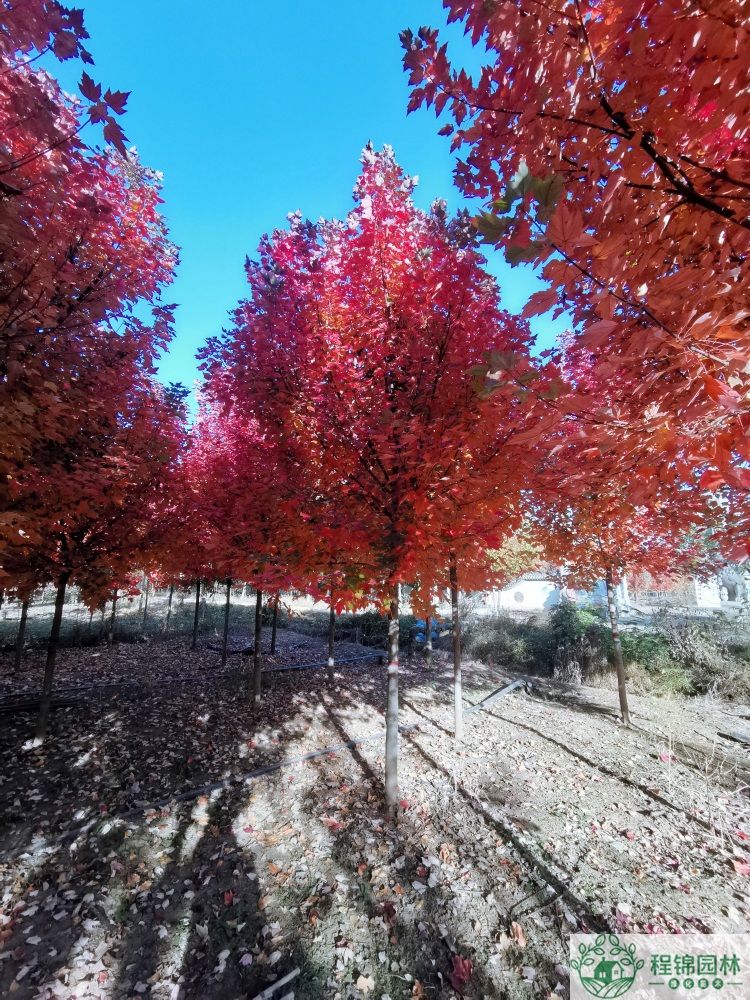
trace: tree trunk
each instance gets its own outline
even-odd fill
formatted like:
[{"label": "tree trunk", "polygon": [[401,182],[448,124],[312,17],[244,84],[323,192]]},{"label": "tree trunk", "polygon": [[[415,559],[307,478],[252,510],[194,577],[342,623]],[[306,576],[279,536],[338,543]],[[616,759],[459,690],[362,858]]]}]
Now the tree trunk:
[{"label": "tree trunk", "polygon": [[262,602],[263,598],[262,591],[258,588],[256,595],[254,639],[253,662],[253,695],[254,705],[258,706],[261,700],[262,684],[262,651],[261,647],[262,641]]},{"label": "tree trunk", "polygon": [[387,694],[385,754],[385,793],[386,807],[392,815],[396,814],[398,799],[398,747],[399,677],[399,588],[397,583],[394,587],[390,605],[388,639]]},{"label": "tree trunk", "polygon": [[458,580],[455,554],[451,553],[449,571],[451,597],[453,646],[454,684],[454,732],[456,741],[462,742],[464,737],[462,691],[461,643],[460,620],[458,602]]},{"label": "tree trunk", "polygon": [[166,634],[168,631],[172,608],[173,597],[174,593],[174,586],[172,583],[169,588],[169,592],[167,613],[165,619],[162,631]]},{"label": "tree trunk", "polygon": [[335,631],[335,625],[336,615],[334,605],[334,595],[332,588],[330,596],[330,608],[328,638],[327,680],[330,685],[334,685],[334,668],[335,664],[334,653]]},{"label": "tree trunk", "polygon": [[270,655],[275,655],[276,649],[277,625],[280,594],[277,592],[274,599],[273,608],[272,629],[270,651]]},{"label": "tree trunk", "polygon": [[108,636],[108,645],[112,646],[114,639],[114,631],[116,619],[117,593],[115,593],[112,604],[112,608],[109,625]]},{"label": "tree trunk", "polygon": [[199,620],[200,604],[201,582],[198,578],[196,586],[196,594],[195,603],[194,618],[192,638],[191,649],[195,650],[197,647]]},{"label": "tree trunk", "polygon": [[13,674],[17,673],[20,669],[22,661],[24,649],[28,607],[29,603],[28,599],[23,601],[21,609],[21,615],[16,642],[15,644]]},{"label": "tree trunk", "polygon": [[57,650],[60,632],[66,588],[69,577],[69,572],[63,572],[60,577],[56,595],[55,605],[51,630],[47,646],[47,653],[39,711],[35,732],[35,741],[38,745],[43,741],[47,733],[51,706],[52,688]]},{"label": "tree trunk", "polygon": [[145,629],[147,618],[148,607],[149,589],[149,582],[148,577],[146,577],[145,596],[144,594],[145,599],[143,611],[142,628]]},{"label": "tree trunk", "polygon": [[620,638],[618,616],[611,570],[607,569],[606,582],[607,600],[611,626],[618,685],[619,699],[622,721],[626,726],[630,726],[630,719],[622,647]]},{"label": "tree trunk", "polygon": [[425,656],[427,665],[431,665],[433,648],[432,643],[432,620],[430,616],[427,616],[425,620]]},{"label": "tree trunk", "polygon": [[229,625],[230,620],[231,598],[231,587],[232,583],[231,579],[227,579],[226,584],[226,597],[223,636],[222,647],[221,666],[225,667],[227,659],[227,649]]}]

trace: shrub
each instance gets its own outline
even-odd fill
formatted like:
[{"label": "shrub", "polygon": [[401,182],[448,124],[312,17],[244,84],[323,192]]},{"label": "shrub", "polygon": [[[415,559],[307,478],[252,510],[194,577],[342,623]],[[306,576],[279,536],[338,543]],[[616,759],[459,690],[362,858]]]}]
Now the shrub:
[{"label": "shrub", "polygon": [[463,648],[467,656],[492,664],[524,672],[551,673],[555,650],[554,639],[548,620],[537,618],[526,621],[516,621],[509,616],[498,616],[491,618],[477,618],[465,632]]},{"label": "shrub", "polygon": [[651,673],[656,673],[670,668],[674,665],[669,644],[665,637],[659,633],[640,631],[624,631],[621,636],[621,641],[625,665],[639,665]]},{"label": "shrub", "polygon": [[464,638],[464,649],[467,655],[478,660],[503,666],[524,666],[528,658],[528,650],[523,637],[519,634],[514,622],[508,618],[494,618],[479,621],[466,631]]},{"label": "shrub", "polygon": [[558,645],[565,643],[574,643],[579,640],[592,629],[601,627],[601,622],[598,616],[590,610],[580,608],[568,602],[563,602],[555,608],[550,617],[550,625],[553,637]]}]

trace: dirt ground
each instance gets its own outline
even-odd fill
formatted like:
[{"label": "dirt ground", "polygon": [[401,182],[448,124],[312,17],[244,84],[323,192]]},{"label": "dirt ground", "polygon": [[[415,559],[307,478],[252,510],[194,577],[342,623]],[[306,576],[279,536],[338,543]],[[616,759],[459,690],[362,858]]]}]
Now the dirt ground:
[{"label": "dirt ground", "polygon": [[[297,976],[273,995],[309,998],[501,997],[554,999],[567,996],[569,933],[604,928],[645,932],[750,930],[750,763],[746,746],[728,736],[749,731],[747,710],[713,701],[632,697],[634,729],[618,725],[615,689],[567,689],[536,679],[531,692],[516,691],[466,719],[466,742],[458,754],[453,743],[450,667],[442,656],[428,669],[419,659],[402,671],[402,733],[399,822],[385,820],[382,811],[384,669],[371,662],[341,666],[332,691],[321,669],[269,673],[263,707],[255,716],[235,656],[221,673],[218,654],[204,645],[193,653],[183,639],[159,644],[62,651],[58,684],[61,690],[49,739],[41,749],[23,750],[34,716],[18,709],[0,714],[0,995],[21,998],[74,997],[245,998],[298,969]],[[324,660],[325,641],[281,631],[276,666]],[[471,705],[512,679],[495,668],[466,664],[465,701]],[[12,680],[1,666],[2,697],[34,689],[42,659],[30,656],[24,680]],[[372,735],[374,739],[252,777],[253,770]],[[338,655],[369,652],[346,645]]]}]

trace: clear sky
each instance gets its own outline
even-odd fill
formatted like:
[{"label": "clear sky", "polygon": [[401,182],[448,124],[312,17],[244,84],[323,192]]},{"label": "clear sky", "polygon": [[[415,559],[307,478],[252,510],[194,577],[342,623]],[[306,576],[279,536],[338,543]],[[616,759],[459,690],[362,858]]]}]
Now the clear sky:
[{"label": "clear sky", "polygon": [[[164,210],[174,242],[182,249],[178,277],[165,299],[178,303],[175,341],[160,366],[160,378],[192,385],[197,375],[195,351],[225,324],[228,311],[245,292],[244,258],[253,255],[261,234],[285,223],[287,213],[299,209],[310,218],[342,216],[350,209],[360,150],[369,139],[377,146],[390,142],[406,172],[421,177],[415,200],[424,207],[440,196],[455,210],[462,202],[452,182],[453,157],[432,112],[406,113],[408,86],[401,64],[400,29],[444,23],[440,0],[379,0],[375,3],[297,0],[258,3],[254,0],[82,0],[95,66],[90,75],[111,88],[132,92],[123,124],[130,143],[138,147],[142,161],[164,173]],[[492,270],[500,280],[505,306],[519,310],[537,284],[528,268],[509,268],[495,251],[488,249]],[[476,64],[477,55],[456,30],[450,35],[457,54]],[[69,89],[80,76],[80,66],[56,65],[54,71]],[[540,347],[551,342],[547,321],[542,322]]]}]

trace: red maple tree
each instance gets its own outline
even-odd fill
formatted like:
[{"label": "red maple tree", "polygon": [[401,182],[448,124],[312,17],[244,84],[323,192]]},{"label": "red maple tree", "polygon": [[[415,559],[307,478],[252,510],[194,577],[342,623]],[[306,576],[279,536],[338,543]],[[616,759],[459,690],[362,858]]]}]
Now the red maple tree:
[{"label": "red maple tree", "polygon": [[[369,596],[387,609],[390,615],[386,752],[386,797],[390,808],[397,802],[398,646],[399,584],[419,578],[426,593],[443,583],[452,538],[458,550],[468,551],[464,532],[496,544],[500,525],[514,526],[513,505],[534,451],[522,434],[535,408],[517,392],[530,370],[527,325],[499,309],[497,287],[484,269],[467,218],[450,221],[440,203],[429,214],[417,209],[411,199],[412,182],[397,165],[389,148],[379,153],[367,147],[355,193],[357,205],[345,222],[310,223],[292,215],[289,228],[263,239],[258,260],[247,265],[252,297],[237,309],[233,330],[206,350],[209,379],[237,412],[251,413],[263,436],[299,475],[289,480],[289,533],[297,532],[298,565],[307,582],[320,561],[310,539],[324,539],[326,553],[345,553],[335,595],[342,606]],[[470,370],[485,363],[490,350],[503,355],[509,383],[492,393],[478,392]],[[435,560],[436,549],[445,543],[442,560]],[[504,451],[517,441],[511,461]]]},{"label": "red maple tree", "polygon": [[[49,49],[60,58],[89,58],[83,43],[87,36],[80,12],[48,0],[24,0],[4,8],[0,45],[0,219],[0,398],[4,421],[0,434],[0,465],[3,507],[12,502],[17,477],[36,447],[62,442],[80,414],[92,406],[100,411],[105,399],[93,401],[87,396],[86,378],[81,376],[103,344],[117,340],[123,324],[129,328],[126,337],[137,338],[143,362],[149,367],[171,332],[171,307],[160,304],[160,289],[170,280],[177,259],[159,212],[159,176],[139,164],[134,154],[125,154],[119,129],[112,115],[123,111],[126,95],[102,90],[84,75],[84,89],[89,95],[86,108],[66,95],[51,74],[36,67],[37,57]],[[104,123],[104,137],[118,148],[102,152],[87,147],[80,134],[86,121]],[[150,303],[154,314],[150,324],[132,314],[137,303]],[[0,522],[0,550],[7,533],[6,520]]]}]

